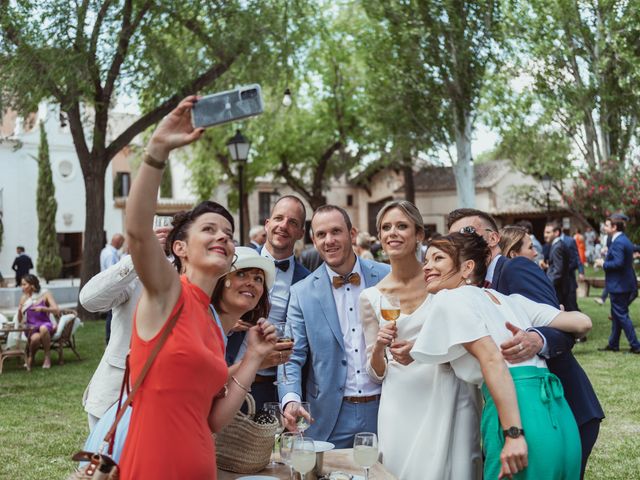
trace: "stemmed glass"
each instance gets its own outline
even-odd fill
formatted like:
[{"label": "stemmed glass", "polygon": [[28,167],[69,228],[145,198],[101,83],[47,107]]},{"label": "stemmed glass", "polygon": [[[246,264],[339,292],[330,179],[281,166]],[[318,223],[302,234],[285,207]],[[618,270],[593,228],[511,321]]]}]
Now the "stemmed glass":
[{"label": "stemmed glass", "polygon": [[306,430],[310,427],[310,420],[302,414],[302,410],[306,411],[310,418],[311,416],[311,410],[309,402],[300,402],[300,403],[295,413],[296,419],[296,425],[299,432],[303,435]]},{"label": "stemmed glass", "polygon": [[369,480],[369,469],[376,464],[378,457],[378,443],[376,433],[362,432],[355,435],[354,441],[353,454],[355,463],[363,468],[365,472],[365,480]]},{"label": "stemmed glass", "polygon": [[[278,322],[273,324],[276,330],[277,343],[284,343],[293,342],[293,336],[291,331],[291,327],[285,322]],[[278,385],[285,385],[293,383],[288,379],[286,371],[286,364],[283,363],[282,366],[283,371],[282,380],[279,379],[273,384]]]},{"label": "stemmed glass", "polygon": [[399,317],[401,312],[401,308],[399,299],[397,296],[390,294],[383,294],[381,298],[381,302],[380,306],[382,318],[386,320],[395,322]]},{"label": "stemmed glass", "polygon": [[268,413],[277,419],[278,423],[278,428],[274,436],[274,446],[272,451],[271,462],[266,466],[274,468],[279,465],[281,465],[284,463],[276,461],[275,457],[276,451],[276,446],[278,439],[279,435],[281,435],[284,429],[284,417],[282,411],[281,405],[277,402],[267,402],[263,404],[263,409]]},{"label": "stemmed glass", "polygon": [[297,438],[293,440],[293,446],[291,452],[291,464],[293,468],[301,474],[301,479],[305,480],[305,475],[314,468],[316,461],[315,445],[313,439],[308,437],[306,438]]},{"label": "stemmed glass", "polygon": [[303,438],[301,433],[296,432],[285,432],[280,435],[279,446],[280,458],[289,466],[290,470],[290,479],[293,480],[293,467],[291,463],[291,455],[293,448],[294,440]]}]

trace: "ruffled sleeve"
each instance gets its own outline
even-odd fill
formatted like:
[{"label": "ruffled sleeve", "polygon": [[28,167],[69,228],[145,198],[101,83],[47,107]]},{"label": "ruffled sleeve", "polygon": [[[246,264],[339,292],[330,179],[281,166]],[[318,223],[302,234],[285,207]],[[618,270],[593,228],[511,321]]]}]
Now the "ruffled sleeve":
[{"label": "ruffled sleeve", "polygon": [[485,300],[483,291],[476,287],[460,287],[452,290],[443,290],[434,296],[427,309],[426,319],[411,351],[411,355],[416,361],[424,363],[437,364],[452,362],[467,354],[463,344],[491,335],[486,325]]},{"label": "ruffled sleeve", "polygon": [[379,319],[376,313],[378,309],[376,300],[372,298],[374,294],[378,292],[376,288],[370,288],[362,291],[359,298],[360,318],[365,338],[367,359],[366,368],[368,374],[372,381],[379,384],[383,383],[386,373],[386,363],[385,370],[381,376],[377,374],[371,365],[371,355],[376,342],[379,328]]}]

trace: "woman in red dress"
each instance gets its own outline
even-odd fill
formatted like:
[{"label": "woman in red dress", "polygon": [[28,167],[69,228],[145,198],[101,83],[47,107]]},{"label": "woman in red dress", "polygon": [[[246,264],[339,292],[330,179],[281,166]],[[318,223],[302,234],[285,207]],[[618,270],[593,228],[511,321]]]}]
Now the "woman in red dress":
[{"label": "woman in red dress", "polygon": [[232,377],[227,378],[222,335],[209,308],[210,297],[219,278],[229,270],[234,255],[233,234],[233,219],[227,210],[215,202],[203,202],[190,211],[175,216],[167,244],[173,254],[175,269],[169,263],[152,229],[158,189],[170,151],[197,140],[204,129],[193,129],[189,112],[198,99],[190,95],[161,121],[148,143],[143,162],[131,190],[126,209],[126,233],[132,260],[144,288],[135,316],[130,358],[131,382],[135,382],[168,320],[179,312],[178,321],[155,360],[133,402],[133,411],[120,465],[122,479],[216,479],[215,445],[212,433],[218,431],[231,420],[241,404],[265,355],[271,351],[275,342],[275,328],[262,319],[248,331],[250,351]]}]

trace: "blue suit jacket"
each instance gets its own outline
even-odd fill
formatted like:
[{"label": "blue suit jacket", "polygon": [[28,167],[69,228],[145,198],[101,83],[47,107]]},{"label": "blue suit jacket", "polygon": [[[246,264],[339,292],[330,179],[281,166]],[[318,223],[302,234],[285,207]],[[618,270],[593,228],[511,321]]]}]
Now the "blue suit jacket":
[{"label": "blue suit jacket", "polygon": [[608,250],[603,267],[605,271],[605,281],[607,289],[611,293],[622,293],[631,292],[637,290],[637,282],[635,272],[633,268],[633,253],[634,247],[632,243],[624,233],[621,233],[611,244]]},{"label": "blue suit jacket", "polygon": [[[591,420],[604,418],[604,413],[591,384],[586,374],[573,355],[571,351],[575,341],[572,335],[566,333],[550,327],[537,328],[547,341],[548,353],[547,365],[550,371],[559,377],[564,388],[565,397],[574,414],[577,424],[581,425]],[[492,288],[506,295],[517,293],[537,302],[551,305],[559,309],[559,304],[554,289],[546,275],[535,263],[524,257],[518,257],[511,259],[500,257],[496,265],[492,282]]]},{"label": "blue suit jacket", "polygon": [[[280,401],[288,392],[294,392],[311,404],[312,415],[316,420],[305,433],[317,440],[327,440],[334,428],[340,411],[346,381],[347,363],[342,332],[332,291],[330,279],[325,266],[323,264],[304,280],[292,287],[286,322],[291,325],[294,339],[293,352],[286,366],[287,377],[293,383],[278,386]],[[389,265],[367,260],[359,259],[366,287],[374,286],[390,272]],[[278,368],[278,379],[283,379],[283,366]],[[306,372],[307,376],[303,392],[303,368]]]},{"label": "blue suit jacket", "polygon": [[577,269],[580,273],[584,273],[584,266],[581,262],[576,242],[574,238],[570,236],[562,234],[561,239],[568,248],[569,252],[569,269],[574,276]]}]

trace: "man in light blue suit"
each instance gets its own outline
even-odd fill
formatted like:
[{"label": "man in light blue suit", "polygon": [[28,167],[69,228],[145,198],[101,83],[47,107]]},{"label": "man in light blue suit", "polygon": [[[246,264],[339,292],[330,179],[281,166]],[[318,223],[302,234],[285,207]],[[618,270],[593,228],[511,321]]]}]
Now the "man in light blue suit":
[{"label": "man in light blue suit", "polygon": [[604,227],[605,233],[611,236],[611,244],[608,249],[606,258],[596,260],[595,265],[604,268],[605,274],[605,284],[610,295],[612,324],[610,337],[607,346],[598,350],[609,351],[619,351],[619,339],[623,330],[630,345],[630,353],[640,354],[640,343],[636,335],[629,313],[629,306],[637,296],[637,280],[633,265],[633,257],[634,245],[624,233],[625,226],[623,214],[614,214],[606,219]]},{"label": "man in light blue suit", "polygon": [[[288,363],[278,368],[279,394],[284,410],[288,429],[295,430],[295,418],[300,412],[300,399],[310,402],[310,413],[314,421],[305,434],[317,440],[331,441],[338,448],[352,447],[355,433],[363,431],[376,432],[380,390],[380,385],[373,383],[366,372],[366,346],[359,316],[359,296],[361,291],[378,283],[390,270],[387,265],[357,258],[352,247],[356,233],[346,212],[338,206],[326,205],[315,210],[311,224],[313,242],[324,263],[305,279],[292,286],[287,318],[294,340],[293,352]],[[288,383],[284,383],[284,366]]]}]

